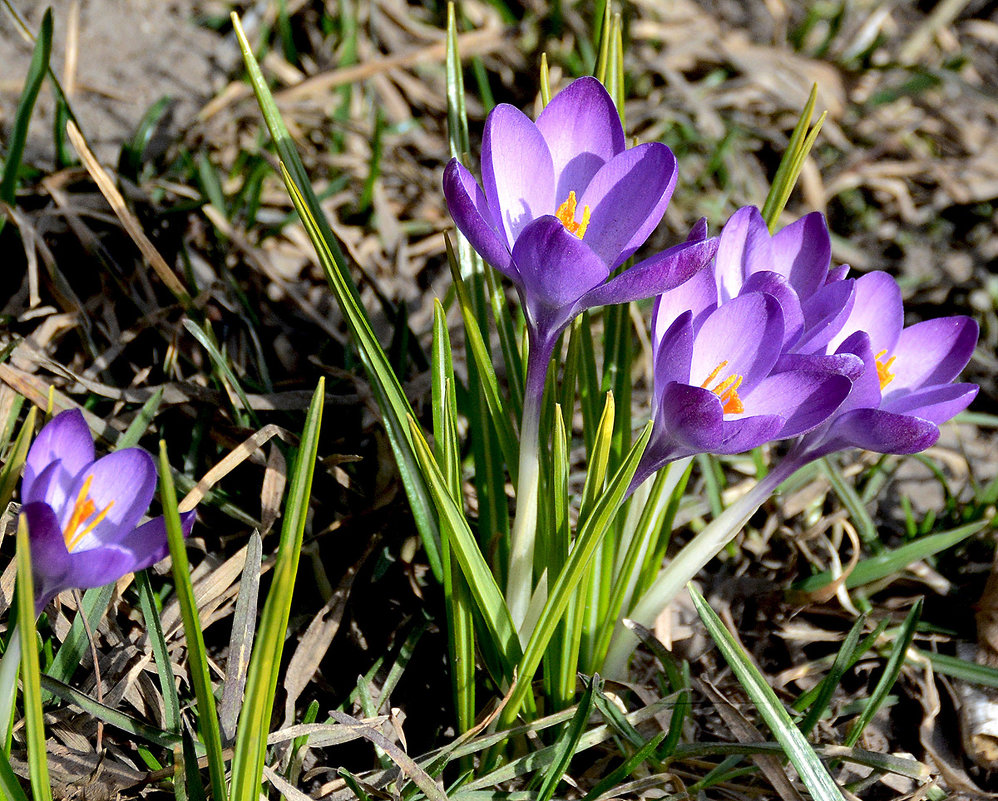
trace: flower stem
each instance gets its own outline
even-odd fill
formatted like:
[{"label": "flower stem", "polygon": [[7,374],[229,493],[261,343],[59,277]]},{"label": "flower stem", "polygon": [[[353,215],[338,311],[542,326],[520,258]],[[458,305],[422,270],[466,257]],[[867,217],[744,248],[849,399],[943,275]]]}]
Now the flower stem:
[{"label": "flower stem", "polygon": [[21,651],[19,631],[16,626],[11,634],[7,648],[0,660],[0,748],[6,749],[6,745],[12,720],[20,661]]},{"label": "flower stem", "polygon": [[[544,386],[553,345],[531,337],[528,359],[520,433],[519,465],[516,498],[516,514],[511,534],[509,565],[506,590],[506,600],[514,625],[519,630],[525,619],[533,588],[533,563],[537,521],[539,483],[539,432]],[[520,631],[520,639],[524,642],[530,633]]]},{"label": "flower stem", "polygon": [[[803,463],[792,459],[785,459],[746,493],[725,510],[677,553],[626,617],[647,628],[652,627],[656,619],[688,582],[735,537],[748,520],[785,479],[789,477]],[[618,621],[604,665],[603,675],[614,678],[625,678],[627,661],[638,640],[636,635]]]}]

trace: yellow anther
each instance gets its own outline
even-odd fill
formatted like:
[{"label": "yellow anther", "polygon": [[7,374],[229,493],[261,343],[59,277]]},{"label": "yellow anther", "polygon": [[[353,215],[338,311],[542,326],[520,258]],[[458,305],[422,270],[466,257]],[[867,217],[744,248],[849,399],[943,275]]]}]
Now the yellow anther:
[{"label": "yellow anther", "polygon": [[882,390],[895,379],[895,374],[889,371],[896,359],[896,356],[892,356],[885,363],[881,361],[888,351],[885,349],[875,355],[877,373],[881,390]]},{"label": "yellow anther", "polygon": [[582,220],[578,222],[575,219],[577,208],[577,199],[574,191],[570,191],[568,199],[561,204],[556,212],[556,216],[559,220],[569,232],[574,234],[581,240],[586,232],[590,220],[591,212],[589,205],[584,206],[582,214]]},{"label": "yellow anther", "polygon": [[[732,374],[720,382],[711,390],[720,400],[722,404],[722,409],[725,414],[739,414],[744,412],[744,405],[736,391],[742,382],[742,376]],[[718,376],[727,365],[729,361],[725,360],[718,364],[703,382],[700,387],[707,389],[709,384]]]},{"label": "yellow anther", "polygon": [[[63,532],[68,551],[72,551],[86,535],[92,531],[104,518],[114,504],[113,500],[102,510],[94,516],[97,507],[89,495],[89,489],[93,478],[91,474],[86,478],[74,503],[72,514]],[[82,526],[81,530],[77,531]]]}]

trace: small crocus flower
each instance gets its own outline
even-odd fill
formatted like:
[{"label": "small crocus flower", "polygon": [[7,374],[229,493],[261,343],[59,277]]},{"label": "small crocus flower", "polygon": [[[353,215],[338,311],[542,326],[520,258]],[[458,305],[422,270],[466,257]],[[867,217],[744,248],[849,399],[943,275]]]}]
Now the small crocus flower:
[{"label": "small crocus flower", "polygon": [[900,290],[890,274],[874,271],[855,280],[855,304],[841,331],[828,344],[840,354],[855,354],[863,361],[863,369],[848,397],[829,422],[803,438],[790,458],[806,461],[852,446],[883,453],[908,454],[931,447],[939,438],[939,426],[967,407],[979,389],[971,383],[952,383],[970,360],[979,335],[977,323],[964,315],[932,319],[903,328],[903,311]]},{"label": "small crocus flower", "polygon": [[[168,551],[164,518],[160,517],[138,525],[152,500],[158,475],[151,455],[140,449],[128,447],[95,460],[94,442],[82,414],[77,409],[60,413],[42,428],[27,454],[21,488],[22,506],[30,534],[37,612],[58,593],[69,588],[89,588],[114,582],[127,573],[146,568],[165,557]],[[195,511],[180,514],[185,537],[194,525]]]},{"label": "small crocus flower", "polygon": [[457,226],[484,259],[513,282],[521,297],[536,346],[546,351],[563,328],[586,308],[654,296],[683,282],[708,262],[717,244],[704,234],[637,265],[608,281],[610,274],[636,251],[661,220],[676,182],[676,160],[665,144],[648,143],[627,149],[620,120],[610,96],[598,80],[588,77],[576,80],[553,98],[534,123],[515,107],[502,103],[491,112],[485,124],[481,160],[484,191],[457,158],[445,168],[443,183],[448,206]]},{"label": "small crocus flower", "polygon": [[745,451],[771,440],[796,436],[817,427],[830,417],[850,392],[850,374],[857,375],[862,365],[854,355],[825,360],[805,359],[787,365],[783,352],[785,325],[781,303],[769,293],[747,292],[701,314],[686,309],[662,331],[657,308],[653,324],[654,388],[653,397],[654,431],[632,486],[640,484],[647,476],[669,461],[702,452],[729,454]]}]

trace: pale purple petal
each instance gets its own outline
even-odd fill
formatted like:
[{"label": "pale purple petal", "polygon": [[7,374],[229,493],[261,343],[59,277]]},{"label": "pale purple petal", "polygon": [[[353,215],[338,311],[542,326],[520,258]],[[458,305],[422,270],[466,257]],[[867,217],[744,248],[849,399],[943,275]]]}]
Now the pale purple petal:
[{"label": "pale purple petal", "polygon": [[556,186],[556,200],[561,203],[572,190],[580,198],[595,174],[608,161],[625,150],[625,140],[618,113],[611,98],[601,83],[593,77],[584,77],[576,80],[555,96],[538,117],[536,124],[547,144],[552,157]]},{"label": "pale purple petal", "polygon": [[125,575],[139,569],[135,564],[133,554],[116,545],[101,545],[89,550],[75,550],[69,554],[70,569],[67,579],[67,588],[87,589],[102,586],[116,581]]},{"label": "pale purple petal", "polygon": [[787,348],[795,343],[800,337],[804,329],[804,319],[799,298],[784,276],[771,271],[760,271],[750,275],[743,285],[740,294],[747,294],[753,292],[764,292],[776,298],[780,305],[784,322],[783,348]]},{"label": "pale purple petal", "polygon": [[509,104],[499,104],[488,116],[484,130],[481,159],[484,191],[490,208],[501,216],[500,223],[507,236],[507,245],[511,247],[525,226],[540,216],[554,214],[558,203],[555,198],[554,170],[547,144],[534,123],[519,110]]},{"label": "pale purple petal", "polygon": [[851,312],[854,301],[854,280],[848,279],[824,285],[802,305],[804,320],[804,331],[800,339],[794,347],[798,352],[809,353],[824,351],[830,341],[840,330]]},{"label": "pale purple petal", "polygon": [[845,279],[850,269],[849,265],[844,264],[839,266],[831,268],[829,271],[825,281],[826,285],[834,283]]},{"label": "pale purple petal", "polygon": [[728,220],[721,231],[715,269],[716,280],[720,302],[724,302],[735,297],[740,293],[746,277],[751,271],[767,269],[771,262],[771,240],[768,229],[757,208],[751,206],[739,208]]},{"label": "pale purple petal", "polygon": [[960,384],[947,384],[931,386],[908,394],[886,398],[881,409],[895,413],[912,415],[939,424],[946,422],[965,409],[975,397],[979,389],[976,385],[964,383]]},{"label": "pale purple petal", "polygon": [[505,233],[500,231],[488,206],[485,195],[469,171],[456,159],[452,159],[444,170],[443,187],[449,211],[458,228],[477,252],[493,267],[514,281],[518,279],[509,249],[505,243]]},{"label": "pale purple petal", "polygon": [[780,439],[796,436],[817,427],[833,414],[849,393],[852,382],[844,376],[802,371],[795,371],[771,375],[765,378],[743,399],[747,415],[769,414],[781,416],[785,421],[778,435]]},{"label": "pale purple petal", "polygon": [[[118,541],[117,546],[132,555],[134,565],[129,572],[144,569],[160,561],[168,555],[169,551],[164,517],[160,516],[143,524],[129,533]],[[185,538],[189,536],[196,520],[196,511],[188,511],[180,514],[182,534]]]},{"label": "pale purple petal", "polygon": [[923,321],[903,330],[893,351],[889,351],[885,358],[894,356],[895,360],[890,369],[895,377],[885,388],[885,394],[889,396],[897,391],[950,383],[968,363],[978,340],[978,325],[973,319],[963,316],[953,316]]},{"label": "pale purple petal", "polygon": [[[93,529],[72,545],[74,549],[84,550],[115,543],[135,527],[150,504],[155,490],[157,476],[154,462],[149,454],[139,448],[127,448],[104,456],[77,476],[69,492],[70,499],[58,513],[60,526],[71,542],[106,508],[107,513]],[[77,527],[75,532],[65,532],[73,514],[76,499],[80,497],[87,480],[92,477],[87,493],[93,504],[93,513]]]},{"label": "pale purple petal", "polygon": [[784,418],[779,415],[755,415],[736,419],[725,420],[723,424],[724,434],[724,441],[712,452],[722,454],[734,454],[744,452],[782,436],[780,432],[784,425]]},{"label": "pale purple petal", "polygon": [[740,296],[720,306],[706,318],[694,344],[691,383],[701,385],[722,362],[728,362],[714,380],[719,381],[730,375],[742,376],[745,392],[769,373],[780,354],[783,337],[783,322],[779,303],[771,296],[759,292]]},{"label": "pale purple petal", "polygon": [[611,269],[616,267],[630,256],[644,242],[660,221],[671,196],[676,180],[676,161],[671,151],[661,143],[646,143],[630,149],[616,156],[599,170],[579,201],[579,209],[589,206],[591,217],[584,239]]},{"label": "pale purple petal", "polygon": [[694,329],[701,327],[708,314],[717,307],[717,288],[711,269],[705,269],[696,273],[687,281],[675,288],[660,295],[656,300],[652,315],[652,338],[653,344],[668,329],[677,318],[687,311],[692,312]]},{"label": "pale purple petal", "polygon": [[817,291],[827,280],[831,256],[831,244],[828,229],[823,216],[820,212],[812,212],[776,233],[772,239],[772,266],[761,269],[771,269],[785,276],[803,302]]},{"label": "pale purple petal", "polygon": [[935,444],[939,436],[939,430],[936,424],[922,418],[875,409],[855,409],[837,418],[829,431],[828,438],[841,443],[841,447],[853,446],[880,453],[907,454],[919,452]]},{"label": "pale purple petal", "polygon": [[865,331],[869,336],[874,354],[884,351],[892,352],[898,340],[903,324],[903,310],[900,290],[895,280],[886,272],[874,271],[855,280],[853,307],[841,330],[830,340],[829,349],[833,351],[848,337],[858,331]]},{"label": "pale purple petal", "polygon": [[654,367],[653,371],[654,383],[653,409],[657,409],[659,397],[667,384],[674,382],[688,385],[692,357],[694,337],[691,312],[687,311],[678,317],[660,339],[653,341]]},{"label": "pale purple petal", "polygon": [[[57,508],[62,504],[73,478],[95,459],[93,439],[82,413],[77,409],[61,412],[42,428],[29,449],[25,462],[21,488],[21,497],[25,502],[44,501]],[[44,486],[34,487],[35,480],[48,466],[60,462],[60,467],[50,470]]]},{"label": "pale purple petal", "polygon": [[683,243],[642,261],[586,294],[580,301],[580,309],[625,302],[653,297],[669,291],[684,283],[709,264],[716,250],[717,239]]},{"label": "pale purple petal", "polygon": [[536,324],[544,321],[553,326],[560,325],[567,310],[589,290],[606,280],[609,271],[605,263],[581,240],[567,230],[557,218],[549,216],[535,221],[522,232],[513,249],[513,258],[521,278],[525,299]]}]

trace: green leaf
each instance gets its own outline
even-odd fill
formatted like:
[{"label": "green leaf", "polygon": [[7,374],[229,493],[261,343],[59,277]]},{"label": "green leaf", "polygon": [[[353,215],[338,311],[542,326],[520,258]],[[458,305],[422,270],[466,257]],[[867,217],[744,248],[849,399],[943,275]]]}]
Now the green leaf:
[{"label": "green leaf", "polygon": [[242,710],[239,718],[232,764],[232,782],[231,801],[255,801],[259,795],[274,701],[306,521],[317,453],[324,398],[324,379],[319,380],[309,408],[285,506],[280,540],[273,570],[271,587],[266,599],[250,662]]},{"label": "green leaf", "polygon": [[328,281],[354,339],[378,406],[431,568],[437,580],[443,582],[440,558],[440,537],[429,492],[418,469],[413,452],[406,421],[413,412],[403,389],[374,333],[347,268],[347,261],[323,213],[295,147],[248,42],[237,15],[233,13],[232,20],[250,80],[281,161],[283,178],[290,196],[311,240]]},{"label": "green leaf", "polygon": [[747,654],[693,584],[686,585],[696,608],[708,631],[753,703],[790,760],[814,801],[843,801],[842,793],[817,755],[799,730],[767,681],[760,673]]},{"label": "green leaf", "polygon": [[17,776],[11,767],[7,757],[0,748],[0,789],[3,793],[4,797],[10,801],[28,801]]},{"label": "green leaf", "polygon": [[16,594],[17,598],[17,626],[19,631],[21,654],[21,672],[30,783],[34,801],[51,801],[51,790],[48,772],[46,742],[41,700],[40,674],[36,626],[35,597],[31,557],[31,546],[26,516],[22,515],[18,519],[16,556],[17,570]]},{"label": "green leaf", "polygon": [[159,456],[160,499],[162,503],[173,573],[189,656],[189,666],[197,700],[199,730],[206,749],[213,799],[226,799],[225,770],[218,720],[201,625],[190,577],[190,571],[177,503],[176,495],[165,442],[160,440]]},{"label": "green leaf", "polygon": [[0,470],[0,510],[6,510],[22,472],[23,467],[33,437],[35,423],[37,415],[37,407],[33,406],[28,413],[5,463]]},{"label": "green leaf", "polygon": [[161,687],[161,693],[164,704],[164,722],[168,731],[178,735],[181,731],[180,708],[169,651],[165,639],[151,584],[146,570],[140,570],[135,575],[135,584],[139,597],[141,609],[152,648]]},{"label": "green leaf", "polygon": [[555,744],[555,758],[544,774],[543,780],[537,794],[537,801],[550,801],[565,774],[583,736],[587,729],[594,702],[594,695],[602,686],[602,680],[597,674],[586,680],[586,686],[575,713],[567,727],[562,732]]},{"label": "green leaf", "polygon": [[818,692],[811,705],[807,715],[799,724],[799,728],[806,737],[810,733],[826,709],[843,676],[850,666],[853,655],[859,643],[859,639],[866,621],[866,615],[861,615],[850,630],[838,652],[828,673],[817,688]]}]

